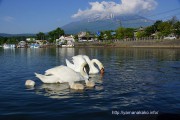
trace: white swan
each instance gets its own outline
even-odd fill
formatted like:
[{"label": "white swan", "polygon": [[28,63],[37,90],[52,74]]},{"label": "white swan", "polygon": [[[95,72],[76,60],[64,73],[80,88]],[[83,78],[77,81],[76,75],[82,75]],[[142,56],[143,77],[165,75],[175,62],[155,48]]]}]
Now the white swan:
[{"label": "white swan", "polygon": [[35,86],[35,82],[32,80],[26,80],[25,85],[25,86],[30,87],[34,87]]},{"label": "white swan", "polygon": [[75,89],[84,89],[84,86],[80,84],[74,83],[77,81],[85,81],[86,85],[89,87],[94,87],[94,83],[93,83],[88,80],[89,78],[89,77],[86,72],[83,71],[84,66],[87,64],[86,62],[82,64],[80,68],[81,69],[80,73],[75,72],[75,71],[70,68],[66,66],[60,66],[49,69],[45,71],[45,75],[43,75],[35,73],[36,77],[37,77],[44,83],[61,83],[68,82],[70,86],[70,88]]},{"label": "white swan", "polygon": [[76,55],[78,56],[74,56],[73,55],[72,60],[74,64],[70,63],[70,61],[66,59],[66,63],[68,67],[69,67],[77,72],[80,72],[79,66],[81,66],[81,63],[82,65],[85,60],[88,64],[89,66],[90,71],[89,69],[89,74],[97,74],[99,71],[94,65],[95,64],[97,64],[100,70],[101,75],[102,74],[104,73],[104,67],[103,65],[99,60],[95,59],[90,60],[90,58],[86,55]]}]

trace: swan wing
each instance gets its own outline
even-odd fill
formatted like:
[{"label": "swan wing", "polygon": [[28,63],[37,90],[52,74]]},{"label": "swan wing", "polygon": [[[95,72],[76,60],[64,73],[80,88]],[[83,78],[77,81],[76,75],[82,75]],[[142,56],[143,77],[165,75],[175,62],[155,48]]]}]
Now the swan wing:
[{"label": "swan wing", "polygon": [[60,83],[67,82],[72,82],[77,81],[84,80],[83,76],[76,72],[70,68],[66,66],[59,66],[57,67],[56,67],[49,69],[46,71],[45,72],[49,74],[51,74],[57,77],[58,79],[59,77],[60,82],[59,80]]},{"label": "swan wing", "polygon": [[74,64],[75,69],[73,69],[77,72],[80,72],[81,65],[84,63],[87,63],[85,59],[84,59],[82,55],[76,55],[78,56],[74,56],[73,55],[72,60]]},{"label": "swan wing", "polygon": [[35,72],[36,77],[40,79],[43,83],[58,83],[59,82],[59,78],[53,75],[49,76],[44,75],[36,73]]},{"label": "swan wing", "polygon": [[61,69],[62,66],[57,66],[52,68],[51,68],[45,71],[45,75],[53,75],[57,73],[57,70]]},{"label": "swan wing", "polygon": [[70,61],[66,59],[66,65],[70,68],[74,70],[75,70],[75,65],[70,62]]}]

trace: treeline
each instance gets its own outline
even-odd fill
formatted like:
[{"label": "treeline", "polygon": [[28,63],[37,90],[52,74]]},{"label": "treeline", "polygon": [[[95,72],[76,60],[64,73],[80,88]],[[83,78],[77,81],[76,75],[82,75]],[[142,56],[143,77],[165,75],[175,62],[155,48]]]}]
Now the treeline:
[{"label": "treeline", "polygon": [[64,30],[58,27],[57,29],[51,31],[46,34],[42,32],[37,33],[36,35],[36,39],[39,40],[47,40],[51,43],[55,41],[54,40],[58,39],[59,37],[65,34]]},{"label": "treeline", "polygon": [[[47,40],[51,43],[53,43],[55,39],[57,39],[61,36],[65,34],[64,31],[63,29],[62,31],[62,29],[58,27],[58,28],[47,33],[40,32],[33,36],[28,36],[29,39],[30,38],[35,38],[37,40]],[[0,35],[0,45],[5,44],[3,43],[10,44],[18,44],[20,40],[21,41],[25,41],[27,37],[27,36],[19,36],[5,37],[1,37]]]},{"label": "treeline", "polygon": [[173,18],[167,21],[158,20],[152,25],[145,28],[141,28],[137,29],[133,28],[128,28],[120,27],[116,30],[115,31],[111,30],[107,31],[101,31],[101,33],[98,37],[98,35],[95,36],[100,40],[106,40],[117,39],[122,40],[120,39],[132,38],[130,39],[136,38],[151,37],[155,37],[160,38],[171,35],[176,36],[178,39],[180,36],[180,21],[175,17],[173,17]]},{"label": "treeline", "polygon": [[153,35],[153,36],[158,37],[162,37],[170,35],[176,36],[178,39],[180,35],[180,21],[178,21],[176,17],[173,17],[171,20],[165,21],[164,22],[161,20],[155,22],[154,25],[147,27],[142,31],[137,31],[137,36],[138,38],[145,37],[149,37]]},{"label": "treeline", "polygon": [[17,44],[20,42],[18,41],[26,40],[26,36],[19,36],[5,37],[1,37],[0,35],[0,45],[5,44],[3,43],[12,44]]}]

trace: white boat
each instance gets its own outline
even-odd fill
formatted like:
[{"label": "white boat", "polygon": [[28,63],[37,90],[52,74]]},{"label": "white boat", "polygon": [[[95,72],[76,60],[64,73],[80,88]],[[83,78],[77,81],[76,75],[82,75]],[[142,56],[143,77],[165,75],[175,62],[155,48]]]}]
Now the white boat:
[{"label": "white boat", "polygon": [[62,47],[74,47],[74,45],[62,45]]},{"label": "white boat", "polygon": [[15,44],[4,44],[3,47],[5,49],[11,48],[15,48]]},{"label": "white boat", "polygon": [[31,44],[30,48],[40,48],[40,45],[35,43],[36,44]]}]

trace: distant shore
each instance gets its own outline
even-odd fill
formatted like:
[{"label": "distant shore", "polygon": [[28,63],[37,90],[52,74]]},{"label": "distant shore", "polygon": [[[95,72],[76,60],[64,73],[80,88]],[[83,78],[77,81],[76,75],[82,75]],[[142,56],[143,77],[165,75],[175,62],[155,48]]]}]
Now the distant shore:
[{"label": "distant shore", "polygon": [[134,47],[138,47],[136,48],[140,47],[143,48],[141,47],[152,48],[150,47],[155,48],[180,48],[180,39],[175,39],[177,40],[145,40],[129,41],[117,41],[113,42],[109,41],[103,42],[87,42],[75,43],[75,47],[114,47],[119,48],[117,47],[121,48]]}]

